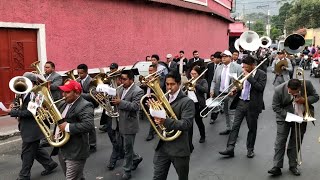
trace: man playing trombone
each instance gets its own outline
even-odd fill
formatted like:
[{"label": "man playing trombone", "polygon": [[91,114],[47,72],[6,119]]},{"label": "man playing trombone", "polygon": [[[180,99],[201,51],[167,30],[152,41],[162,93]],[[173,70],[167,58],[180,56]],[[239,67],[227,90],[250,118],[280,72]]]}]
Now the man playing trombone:
[{"label": "man playing trombone", "polygon": [[[303,111],[298,107],[302,105],[307,113],[306,103],[310,106],[315,103],[319,100],[319,96],[310,81],[305,80],[305,88],[299,79],[292,79],[274,88],[276,89],[273,98],[272,106],[273,110],[276,114],[277,132],[275,143],[275,152],[273,160],[274,167],[267,172],[275,176],[282,174],[281,169],[283,167],[283,163],[286,146],[286,142],[289,135],[289,141],[287,148],[287,154],[289,161],[289,169],[294,175],[299,176],[300,172],[297,168],[298,163],[297,160],[298,155],[297,152],[300,151],[301,144],[296,145],[299,138],[301,143],[306,130],[307,122],[302,122],[300,126],[300,132],[297,132],[295,126],[298,125],[294,122],[289,122],[285,121],[289,113],[296,114],[303,117]],[[288,134],[291,130],[291,135]],[[300,133],[300,136],[296,135]],[[307,100],[304,98],[307,97]]]},{"label": "man playing trombone", "polygon": [[255,64],[255,60],[252,56],[248,56],[242,61],[243,65],[243,74],[244,78],[248,78],[244,81],[242,90],[233,89],[231,94],[237,93],[233,101],[230,108],[235,107],[236,109],[235,113],[235,117],[231,132],[227,144],[227,150],[218,153],[223,155],[234,156],[234,150],[240,128],[242,122],[245,117],[246,119],[249,131],[247,137],[247,158],[254,158],[254,147],[256,138],[257,130],[257,123],[259,115],[264,108],[263,93],[266,85],[267,77],[265,72],[257,68]]}]

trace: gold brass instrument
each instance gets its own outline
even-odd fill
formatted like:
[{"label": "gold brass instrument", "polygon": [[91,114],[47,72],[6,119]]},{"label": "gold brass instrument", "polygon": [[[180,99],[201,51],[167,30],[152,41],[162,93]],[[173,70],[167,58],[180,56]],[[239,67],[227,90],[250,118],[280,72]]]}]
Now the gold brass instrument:
[{"label": "gold brass instrument", "polygon": [[35,68],[36,71],[32,73],[38,74],[37,75],[37,76],[41,81],[42,82],[46,82],[46,78],[44,77],[43,73],[40,68],[40,61],[36,61],[32,63],[31,66],[31,67]]},{"label": "gold brass instrument", "polygon": [[155,101],[154,103],[150,103],[150,106],[156,110],[162,109],[166,111],[167,118],[168,117],[177,120],[178,120],[171,106],[166,97],[166,94],[171,93],[169,92],[168,91],[165,95],[163,92],[160,85],[160,81],[159,77],[161,73],[161,71],[157,71],[157,72],[151,74],[143,78],[142,77],[141,83],[149,87],[154,93],[149,94],[145,95],[141,98],[140,103],[141,107],[146,115],[152,126],[155,130],[160,139],[164,141],[172,141],[179,137],[181,135],[181,131],[177,130],[179,131],[173,130],[169,131],[162,125],[156,125],[153,118],[150,114],[149,112],[149,108],[147,104],[147,100],[151,98]]},{"label": "gold brass instrument", "polygon": [[102,92],[96,92],[95,89],[99,84],[104,84],[104,82],[109,81],[112,86],[112,87],[117,89],[121,87],[122,85],[118,87],[117,86],[117,80],[118,76],[120,76],[123,69],[120,69],[107,75],[103,72],[100,73],[94,77],[91,83],[92,87],[93,86],[90,90],[90,94],[93,99],[104,109],[109,117],[119,117],[119,113],[117,107],[112,106],[110,100],[111,97],[107,94]]},{"label": "gold brass instrument", "polygon": [[73,70],[70,70],[64,73],[66,75],[68,76],[66,77],[70,78],[68,80],[72,79],[70,80],[75,80],[78,78],[75,78],[74,71],[76,69],[71,69]]},{"label": "gold brass instrument", "polygon": [[288,67],[288,62],[285,58],[285,60],[280,60],[275,66],[275,71],[274,69],[275,73],[281,74],[283,71],[282,67]]},{"label": "gold brass instrument", "polygon": [[267,62],[267,58],[266,58],[261,62],[248,74],[241,79],[239,81],[239,78],[243,76],[243,73],[236,79],[226,88],[225,87],[224,91],[219,94],[216,98],[212,100],[210,104],[209,104],[200,112],[200,116],[204,118],[205,117],[217,107],[221,105],[226,98],[233,92],[231,90],[227,95],[223,96],[222,95],[228,90],[235,88],[238,90],[242,90],[244,81],[248,79],[254,71],[255,72],[266,60]]},{"label": "gold brass instrument", "polygon": [[184,88],[183,88],[185,92],[188,91],[195,91],[195,86],[197,81],[205,74],[208,69],[205,69],[197,78],[193,78],[193,77],[184,84]]},{"label": "gold brass instrument", "polygon": [[47,87],[49,82],[45,82],[41,84],[34,86],[31,90],[35,95],[39,94],[43,96],[43,101],[40,107],[38,107],[35,114],[33,114],[34,117],[42,132],[50,145],[54,147],[60,147],[67,143],[70,137],[70,135],[68,132],[59,130],[59,134],[57,135],[52,131],[49,129],[51,128],[46,125],[45,121],[47,121],[52,125],[57,125],[57,128],[59,128],[58,123],[63,119],[61,114],[59,110],[57,108],[55,104],[56,103],[64,99],[54,102],[52,98],[51,99],[51,94]]}]

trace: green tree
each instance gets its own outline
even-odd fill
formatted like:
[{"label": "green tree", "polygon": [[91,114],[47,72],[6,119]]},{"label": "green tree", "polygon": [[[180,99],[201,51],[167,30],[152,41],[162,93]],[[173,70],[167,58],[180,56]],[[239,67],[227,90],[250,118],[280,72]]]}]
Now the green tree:
[{"label": "green tree", "polygon": [[252,26],[252,30],[259,34],[259,36],[261,36],[265,34],[266,30],[265,28],[266,24],[261,20],[257,20]]},{"label": "green tree", "polygon": [[279,35],[280,37],[283,33],[282,30],[274,26],[272,26],[270,32],[270,38],[273,40],[278,40],[279,39]]}]

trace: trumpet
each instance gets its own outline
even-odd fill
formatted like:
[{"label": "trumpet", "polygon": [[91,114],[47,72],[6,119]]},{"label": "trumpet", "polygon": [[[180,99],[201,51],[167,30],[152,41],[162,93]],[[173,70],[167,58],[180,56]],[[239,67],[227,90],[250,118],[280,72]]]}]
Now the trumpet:
[{"label": "trumpet", "polygon": [[[244,81],[248,79],[254,71],[255,72],[266,60],[267,62],[267,58],[266,58],[261,62],[249,73],[241,79],[239,81],[239,78],[243,76],[243,73],[234,80],[232,84],[231,84],[220,93],[216,98],[212,100],[210,104],[209,104],[200,112],[200,116],[203,118],[205,117],[217,107],[221,105],[224,101],[233,91],[232,89],[236,88],[236,89],[241,90],[242,90]],[[230,89],[232,90],[227,94],[228,95],[222,96],[228,89]],[[210,109],[210,110],[207,109],[211,108]]]},{"label": "trumpet", "polygon": [[184,88],[183,88],[185,92],[188,91],[195,91],[195,87],[196,83],[198,80],[199,79],[205,74],[208,69],[205,69],[197,78],[193,78],[193,77],[187,82],[184,84]]}]

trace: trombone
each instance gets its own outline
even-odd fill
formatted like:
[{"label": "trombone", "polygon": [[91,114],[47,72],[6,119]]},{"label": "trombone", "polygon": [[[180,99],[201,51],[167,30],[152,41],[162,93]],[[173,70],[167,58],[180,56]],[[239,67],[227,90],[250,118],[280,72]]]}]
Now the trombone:
[{"label": "trombone", "polygon": [[197,81],[205,74],[208,69],[205,69],[197,78],[193,78],[193,77],[185,83],[183,88],[185,93],[188,91],[195,91],[195,86]]},{"label": "trombone", "polygon": [[[309,122],[317,120],[313,117],[312,117],[309,106],[307,94],[306,87],[306,83],[304,75],[304,70],[300,67],[296,69],[296,78],[301,77],[302,77],[303,85],[304,96],[305,102],[304,104],[305,110],[303,118],[303,122]],[[301,165],[302,163],[302,156],[301,149],[302,141],[301,132],[301,128],[300,123],[295,122],[295,136],[296,146],[297,158],[296,160],[298,165]],[[295,96],[294,98],[296,98]]]},{"label": "trombone", "polygon": [[[230,91],[227,95],[223,96],[221,95],[223,94],[228,90],[234,88],[241,90],[243,87],[243,85],[244,81],[248,79],[251,75],[254,72],[268,59],[266,58],[256,66],[251,72],[241,79],[239,81],[239,78],[243,76],[243,73],[235,79],[233,83],[232,83],[219,94],[216,98],[212,100],[210,104],[205,107],[200,113],[200,115],[203,119],[205,117],[217,107],[221,105],[223,102],[233,91]],[[210,109],[210,110],[207,109],[211,108]],[[207,113],[204,112],[208,111],[207,112]]]}]

